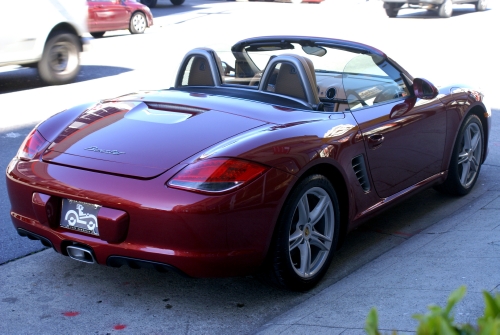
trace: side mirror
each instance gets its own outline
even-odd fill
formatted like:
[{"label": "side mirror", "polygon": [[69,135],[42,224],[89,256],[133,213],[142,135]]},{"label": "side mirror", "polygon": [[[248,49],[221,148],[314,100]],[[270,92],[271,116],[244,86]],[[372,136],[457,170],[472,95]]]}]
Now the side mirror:
[{"label": "side mirror", "polygon": [[438,90],[432,83],[425,79],[421,78],[416,78],[413,82],[413,87],[414,93],[417,98],[424,99],[433,99],[437,96],[439,92]]}]

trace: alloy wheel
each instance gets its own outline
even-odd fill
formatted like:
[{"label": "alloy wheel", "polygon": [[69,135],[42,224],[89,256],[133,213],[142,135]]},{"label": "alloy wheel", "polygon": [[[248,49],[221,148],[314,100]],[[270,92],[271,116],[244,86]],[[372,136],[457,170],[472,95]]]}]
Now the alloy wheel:
[{"label": "alloy wheel", "polygon": [[477,123],[470,123],[466,128],[461,139],[460,150],[458,156],[458,175],[461,183],[464,188],[468,188],[475,179],[480,167],[482,151],[482,138],[481,131]]},{"label": "alloy wheel", "polygon": [[323,266],[328,257],[332,245],[335,223],[335,219],[333,205],[329,195],[323,188],[315,187],[310,189],[302,196],[295,209],[292,219],[289,235],[289,256],[295,273],[302,278],[308,278],[315,275]]}]

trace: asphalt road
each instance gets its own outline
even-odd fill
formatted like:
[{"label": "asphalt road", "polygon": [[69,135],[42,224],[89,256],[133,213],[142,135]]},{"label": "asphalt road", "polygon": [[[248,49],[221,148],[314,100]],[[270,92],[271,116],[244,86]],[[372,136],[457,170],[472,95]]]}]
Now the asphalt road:
[{"label": "asphalt road", "polygon": [[[500,17],[492,4],[487,12],[476,13],[471,6],[457,6],[451,19],[438,19],[425,11],[402,11],[396,19],[387,18],[379,1],[360,2],[339,0],[327,0],[323,3],[294,5],[285,3],[205,1],[189,0],[181,7],[171,6],[169,1],[160,0],[157,8],[153,9],[156,25],[141,36],[131,35],[126,31],[111,32],[91,43],[91,50],[82,54],[82,71],[75,83],[51,88],[42,84],[33,69],[0,68],[0,170],[4,171],[9,161],[15,154],[24,137],[37,122],[72,105],[119,95],[141,89],[167,88],[171,86],[180,60],[186,51],[195,47],[229,45],[240,39],[260,35],[288,34],[326,36],[355,40],[380,48],[406,68],[416,77],[424,77],[438,84],[455,81],[480,85],[489,97],[492,107],[500,108],[500,100],[492,93],[500,89],[496,81],[499,76],[495,48],[494,25]],[[44,249],[39,242],[19,237],[11,226],[4,178],[0,178],[0,313],[0,333],[30,333],[35,326],[44,333],[109,333],[120,330],[132,333],[168,333],[173,334],[222,333],[226,334],[251,333],[266,321],[310,297],[402,242],[417,232],[433,224],[482,195],[497,178],[489,174],[488,166],[500,166],[500,128],[494,124],[493,136],[490,140],[490,154],[474,191],[465,198],[449,198],[429,190],[396,207],[352,233],[343,248],[337,255],[325,279],[316,289],[304,294],[283,291],[267,286],[254,277],[219,279],[187,279],[171,273],[161,274],[145,270],[117,269],[81,264],[48,250],[29,255]]]}]

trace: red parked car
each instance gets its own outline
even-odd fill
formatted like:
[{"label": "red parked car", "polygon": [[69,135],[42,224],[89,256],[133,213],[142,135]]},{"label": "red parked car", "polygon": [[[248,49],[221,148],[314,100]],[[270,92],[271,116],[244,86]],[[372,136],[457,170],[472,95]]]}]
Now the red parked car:
[{"label": "red parked car", "polygon": [[227,53],[204,48],[189,51],[180,65],[174,87],[165,90],[140,92],[78,106],[56,114],[40,124],[30,133],[6,171],[12,221],[19,234],[37,240],[78,261],[112,266],[153,267],[159,270],[176,270],[193,277],[242,275],[262,271],[275,283],[296,290],[308,290],[318,282],[327,270],[334,253],[349,232],[368,219],[411,195],[430,187],[446,193],[464,196],[474,187],[486,156],[491,126],[491,112],[482,93],[470,87],[453,84],[438,88],[425,79],[415,78],[380,50],[363,44],[335,39],[298,36],[273,36],[247,39],[234,44]]},{"label": "red parked car", "polygon": [[96,38],[102,37],[106,31],[119,30],[127,29],[133,34],[143,34],[147,27],[153,26],[153,17],[150,9],[146,6],[134,0],[87,0],[88,9],[89,13],[88,18],[88,28],[91,35]]}]

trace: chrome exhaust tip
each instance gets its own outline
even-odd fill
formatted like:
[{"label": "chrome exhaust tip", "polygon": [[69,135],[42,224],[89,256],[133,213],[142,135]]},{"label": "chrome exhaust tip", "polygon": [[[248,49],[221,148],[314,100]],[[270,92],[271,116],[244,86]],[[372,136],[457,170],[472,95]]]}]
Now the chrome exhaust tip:
[{"label": "chrome exhaust tip", "polygon": [[92,264],[96,263],[96,262],[92,253],[92,251],[83,247],[75,246],[68,246],[66,249],[67,252],[69,257],[75,260],[90,264]]}]

